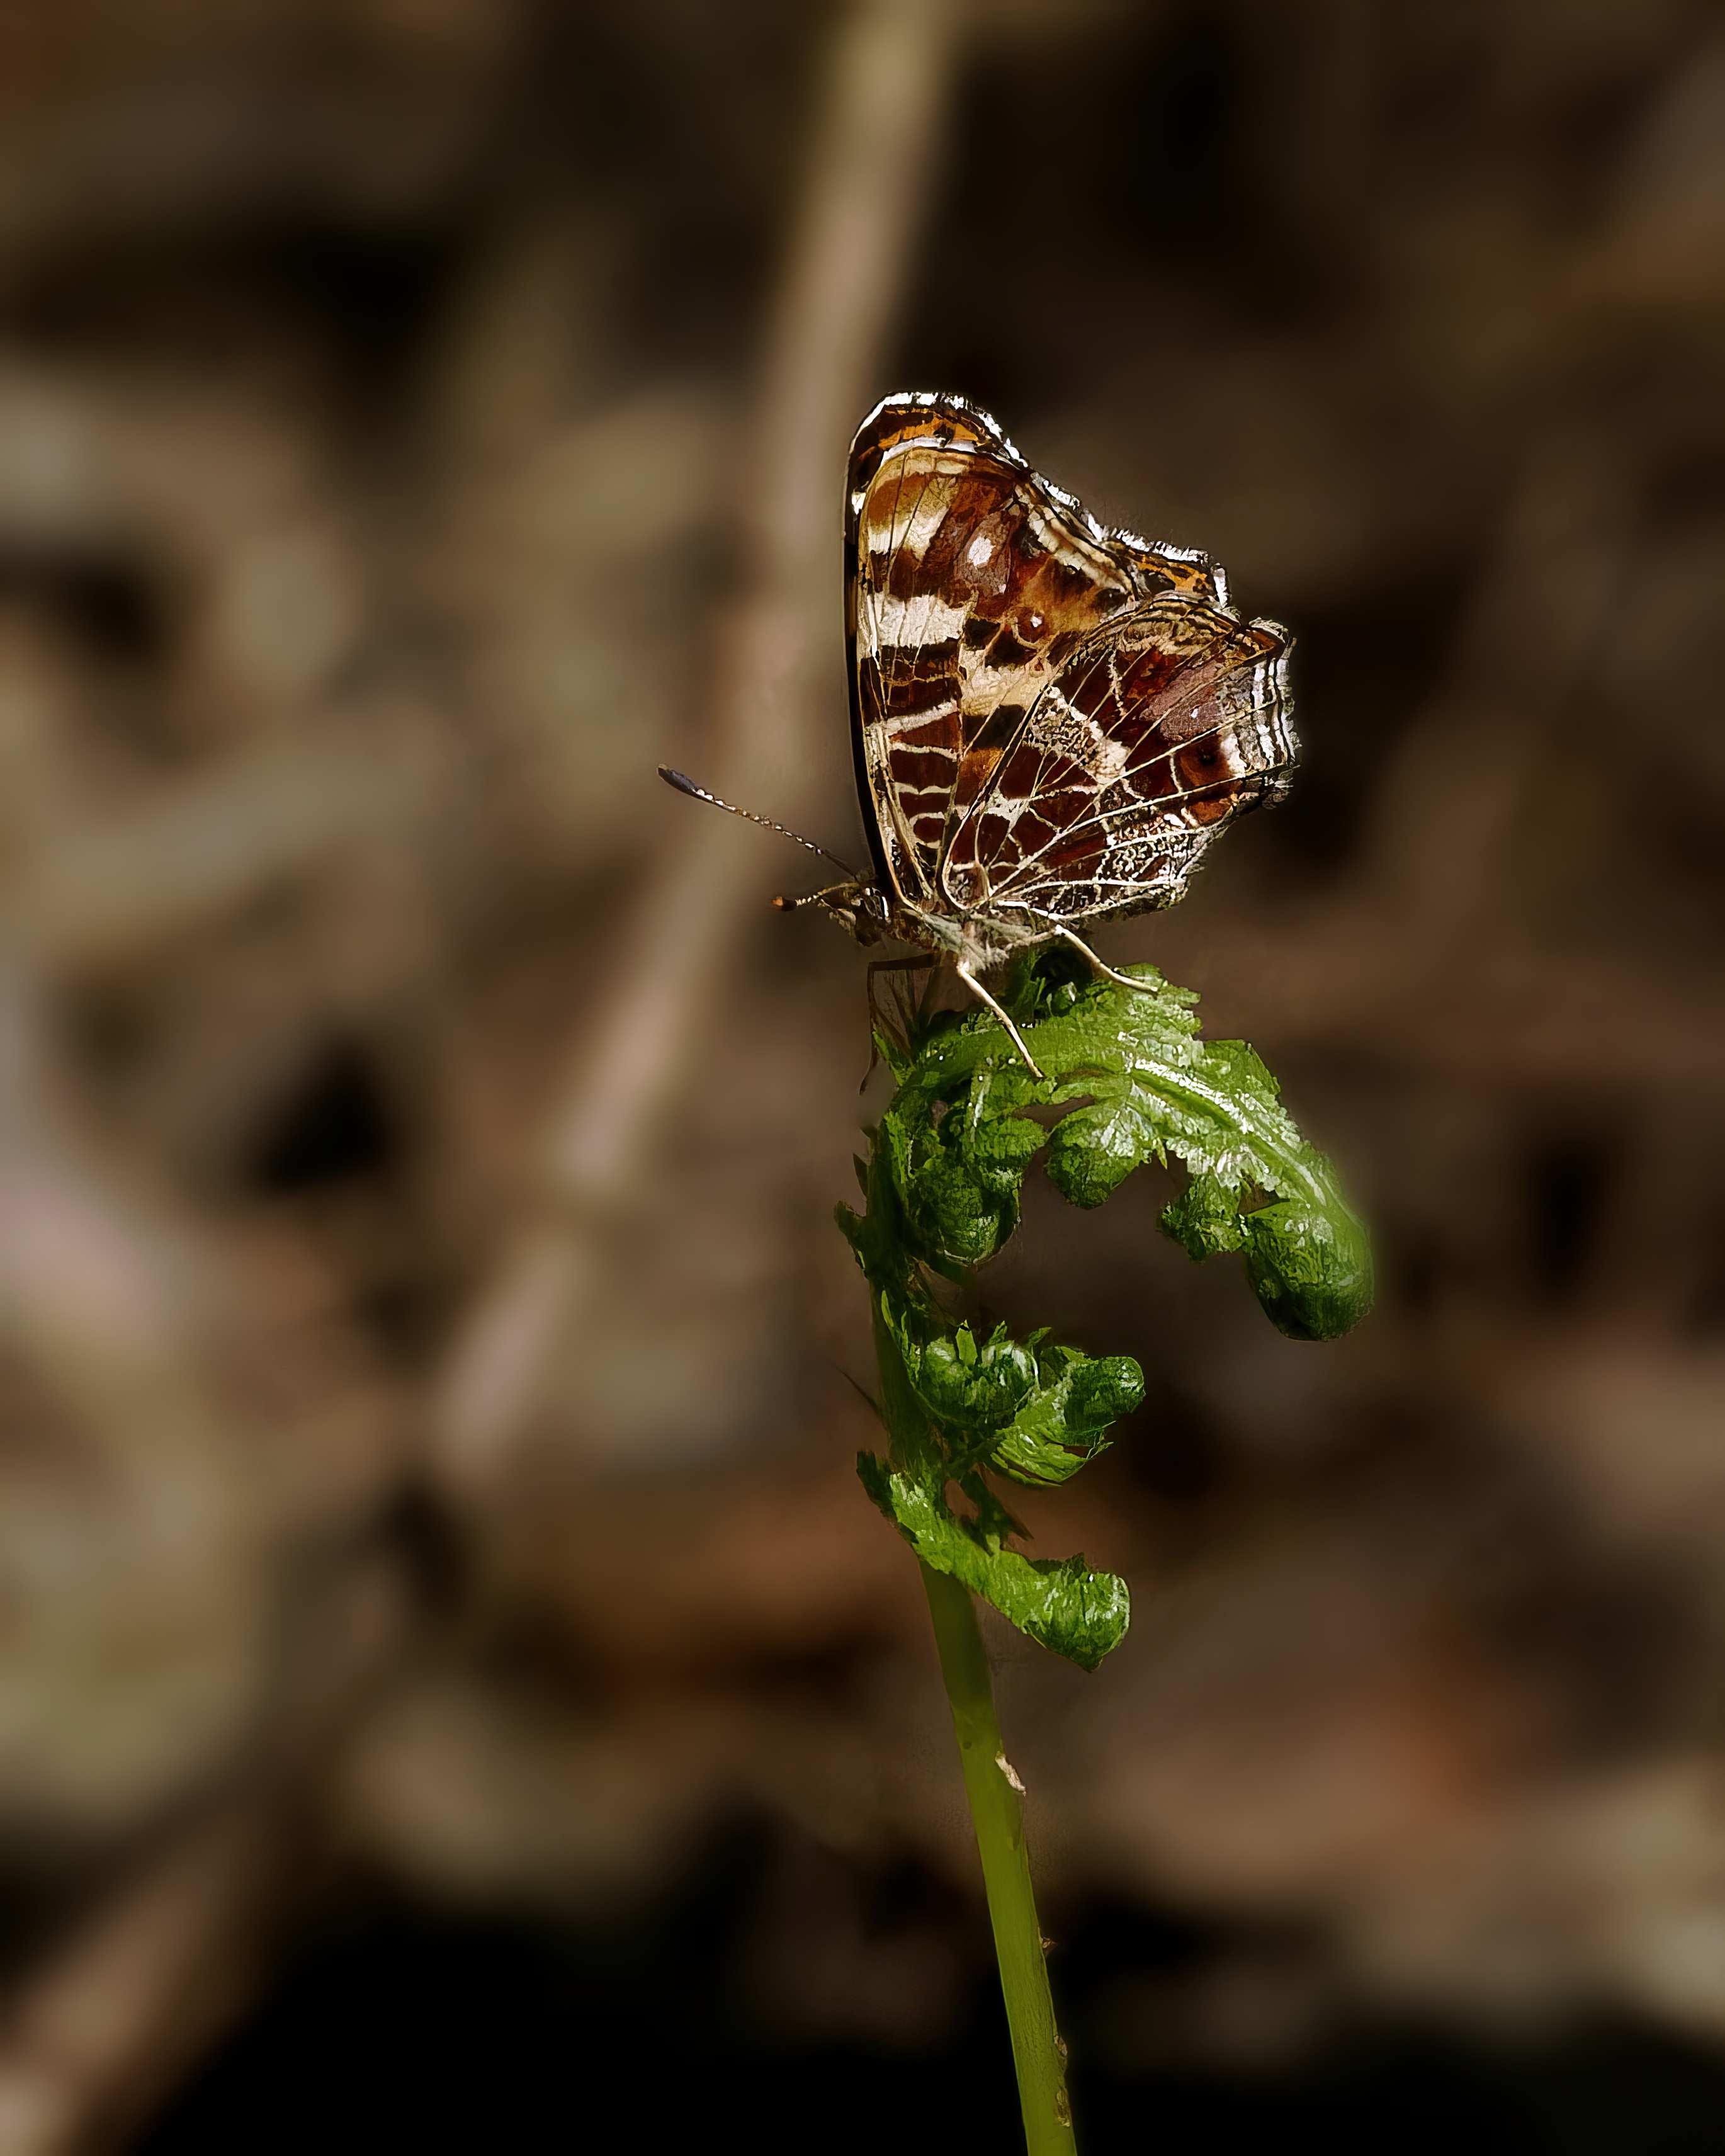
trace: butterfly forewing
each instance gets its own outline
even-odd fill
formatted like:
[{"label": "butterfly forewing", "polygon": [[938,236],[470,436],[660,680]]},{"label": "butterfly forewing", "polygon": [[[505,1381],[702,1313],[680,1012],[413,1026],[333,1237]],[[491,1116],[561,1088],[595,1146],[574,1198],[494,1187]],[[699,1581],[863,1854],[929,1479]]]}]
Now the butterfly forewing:
[{"label": "butterfly forewing", "polygon": [[909,903],[940,907],[939,865],[951,821],[976,800],[1043,686],[1099,626],[1140,602],[1147,592],[1177,586],[1213,593],[1214,577],[1202,557],[1167,554],[1104,534],[1077,506],[1034,475],[987,416],[953,398],[889,398],[863,425],[853,446],[847,519],[859,778],[875,820],[878,867]]}]

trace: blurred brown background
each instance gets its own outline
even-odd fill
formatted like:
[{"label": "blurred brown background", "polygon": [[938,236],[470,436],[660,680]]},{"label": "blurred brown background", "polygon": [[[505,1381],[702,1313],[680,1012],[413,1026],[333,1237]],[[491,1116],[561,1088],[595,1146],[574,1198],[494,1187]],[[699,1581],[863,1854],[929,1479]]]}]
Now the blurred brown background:
[{"label": "blurred brown background", "polygon": [[[1085,1219],[1041,1199],[986,1291],[1002,1311],[1145,1363],[1151,1398],[1114,1453],[1032,1524],[1132,1578],[1134,1633],[1095,1679],[994,1635],[1094,2146],[1135,2148],[1204,2091],[1268,2107],[1384,2029],[1355,2147],[1442,2102],[1482,2148],[1686,2150],[1725,2131],[1725,1343],[1720,580],[1725,570],[1725,18],[1700,0],[737,0],[13,1],[0,23],[0,1886],[7,1919],[0,2156],[112,2149],[305,2147],[570,2147],[615,2104],[617,2145],[650,2145],[671,2082],[711,2121],[742,2072],[759,2146],[841,2148],[968,2072],[999,2098],[985,1938],[914,1566],[853,1481],[869,1356],[860,1285],[829,1220],[867,1106],[860,959],[820,927],[766,911],[801,859],[657,784],[666,760],[854,855],[837,571],[844,444],[887,388],[957,389],[1103,517],[1216,554],[1246,608],[1293,626],[1307,762],[1289,806],[1232,833],[1187,906],[1104,939],[1204,991],[1209,1029],[1251,1038],[1377,1224],[1381,1307],[1345,1344],[1280,1340],[1229,1265],[1198,1269],[1156,1237],[1151,1179]],[[206,2082],[199,2066],[267,1998],[290,1999]]]}]

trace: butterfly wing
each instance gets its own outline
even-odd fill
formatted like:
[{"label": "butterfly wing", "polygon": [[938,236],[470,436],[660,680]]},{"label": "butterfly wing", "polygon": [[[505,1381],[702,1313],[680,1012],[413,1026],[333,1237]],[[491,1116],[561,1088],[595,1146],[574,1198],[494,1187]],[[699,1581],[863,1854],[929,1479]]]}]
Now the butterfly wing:
[{"label": "butterfly wing", "polygon": [[1212,600],[1169,593],[1108,624],[1056,671],[1002,751],[974,803],[957,823],[941,865],[943,891],[952,906],[1035,925],[1142,911],[1175,903],[1203,855],[1235,815],[1282,794],[1298,752],[1285,684],[1288,635],[1272,622],[1250,623]]},{"label": "butterfly wing", "polygon": [[987,414],[954,397],[903,393],[886,399],[862,424],[851,449],[847,502],[846,552],[854,751],[877,875],[883,888],[922,911],[946,914],[953,903],[941,879],[942,855],[1042,694],[1102,626],[1161,592],[1225,602],[1220,574],[1203,557],[1104,531],[1074,501],[1036,476]]}]

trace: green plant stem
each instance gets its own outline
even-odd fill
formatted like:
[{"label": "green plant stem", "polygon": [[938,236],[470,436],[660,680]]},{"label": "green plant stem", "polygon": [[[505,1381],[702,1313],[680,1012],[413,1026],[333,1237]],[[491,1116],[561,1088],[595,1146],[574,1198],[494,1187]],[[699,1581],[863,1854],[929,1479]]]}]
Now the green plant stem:
[{"label": "green plant stem", "polygon": [[1006,1762],[993,1699],[989,1670],[971,1594],[958,1581],[924,1564],[921,1567],[959,1749],[963,1776],[982,1864],[1020,2097],[1028,2156],[1076,2156],[1065,2078],[1065,2053],[1056,2027],[1025,1846],[1019,1789]]}]

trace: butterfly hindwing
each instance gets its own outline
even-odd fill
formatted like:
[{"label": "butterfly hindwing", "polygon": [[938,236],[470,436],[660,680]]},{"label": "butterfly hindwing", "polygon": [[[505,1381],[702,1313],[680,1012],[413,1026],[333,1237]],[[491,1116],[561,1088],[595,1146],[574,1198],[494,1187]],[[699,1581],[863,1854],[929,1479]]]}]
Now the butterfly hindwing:
[{"label": "butterfly hindwing", "polygon": [[1177,901],[1200,857],[1235,815],[1283,792],[1297,748],[1286,713],[1286,634],[1271,623],[1247,623],[1222,606],[1196,598],[1168,593],[1106,625],[1049,680],[1004,749],[980,797],[957,824],[942,865],[942,896],[949,906],[1035,926],[1147,910]]}]

